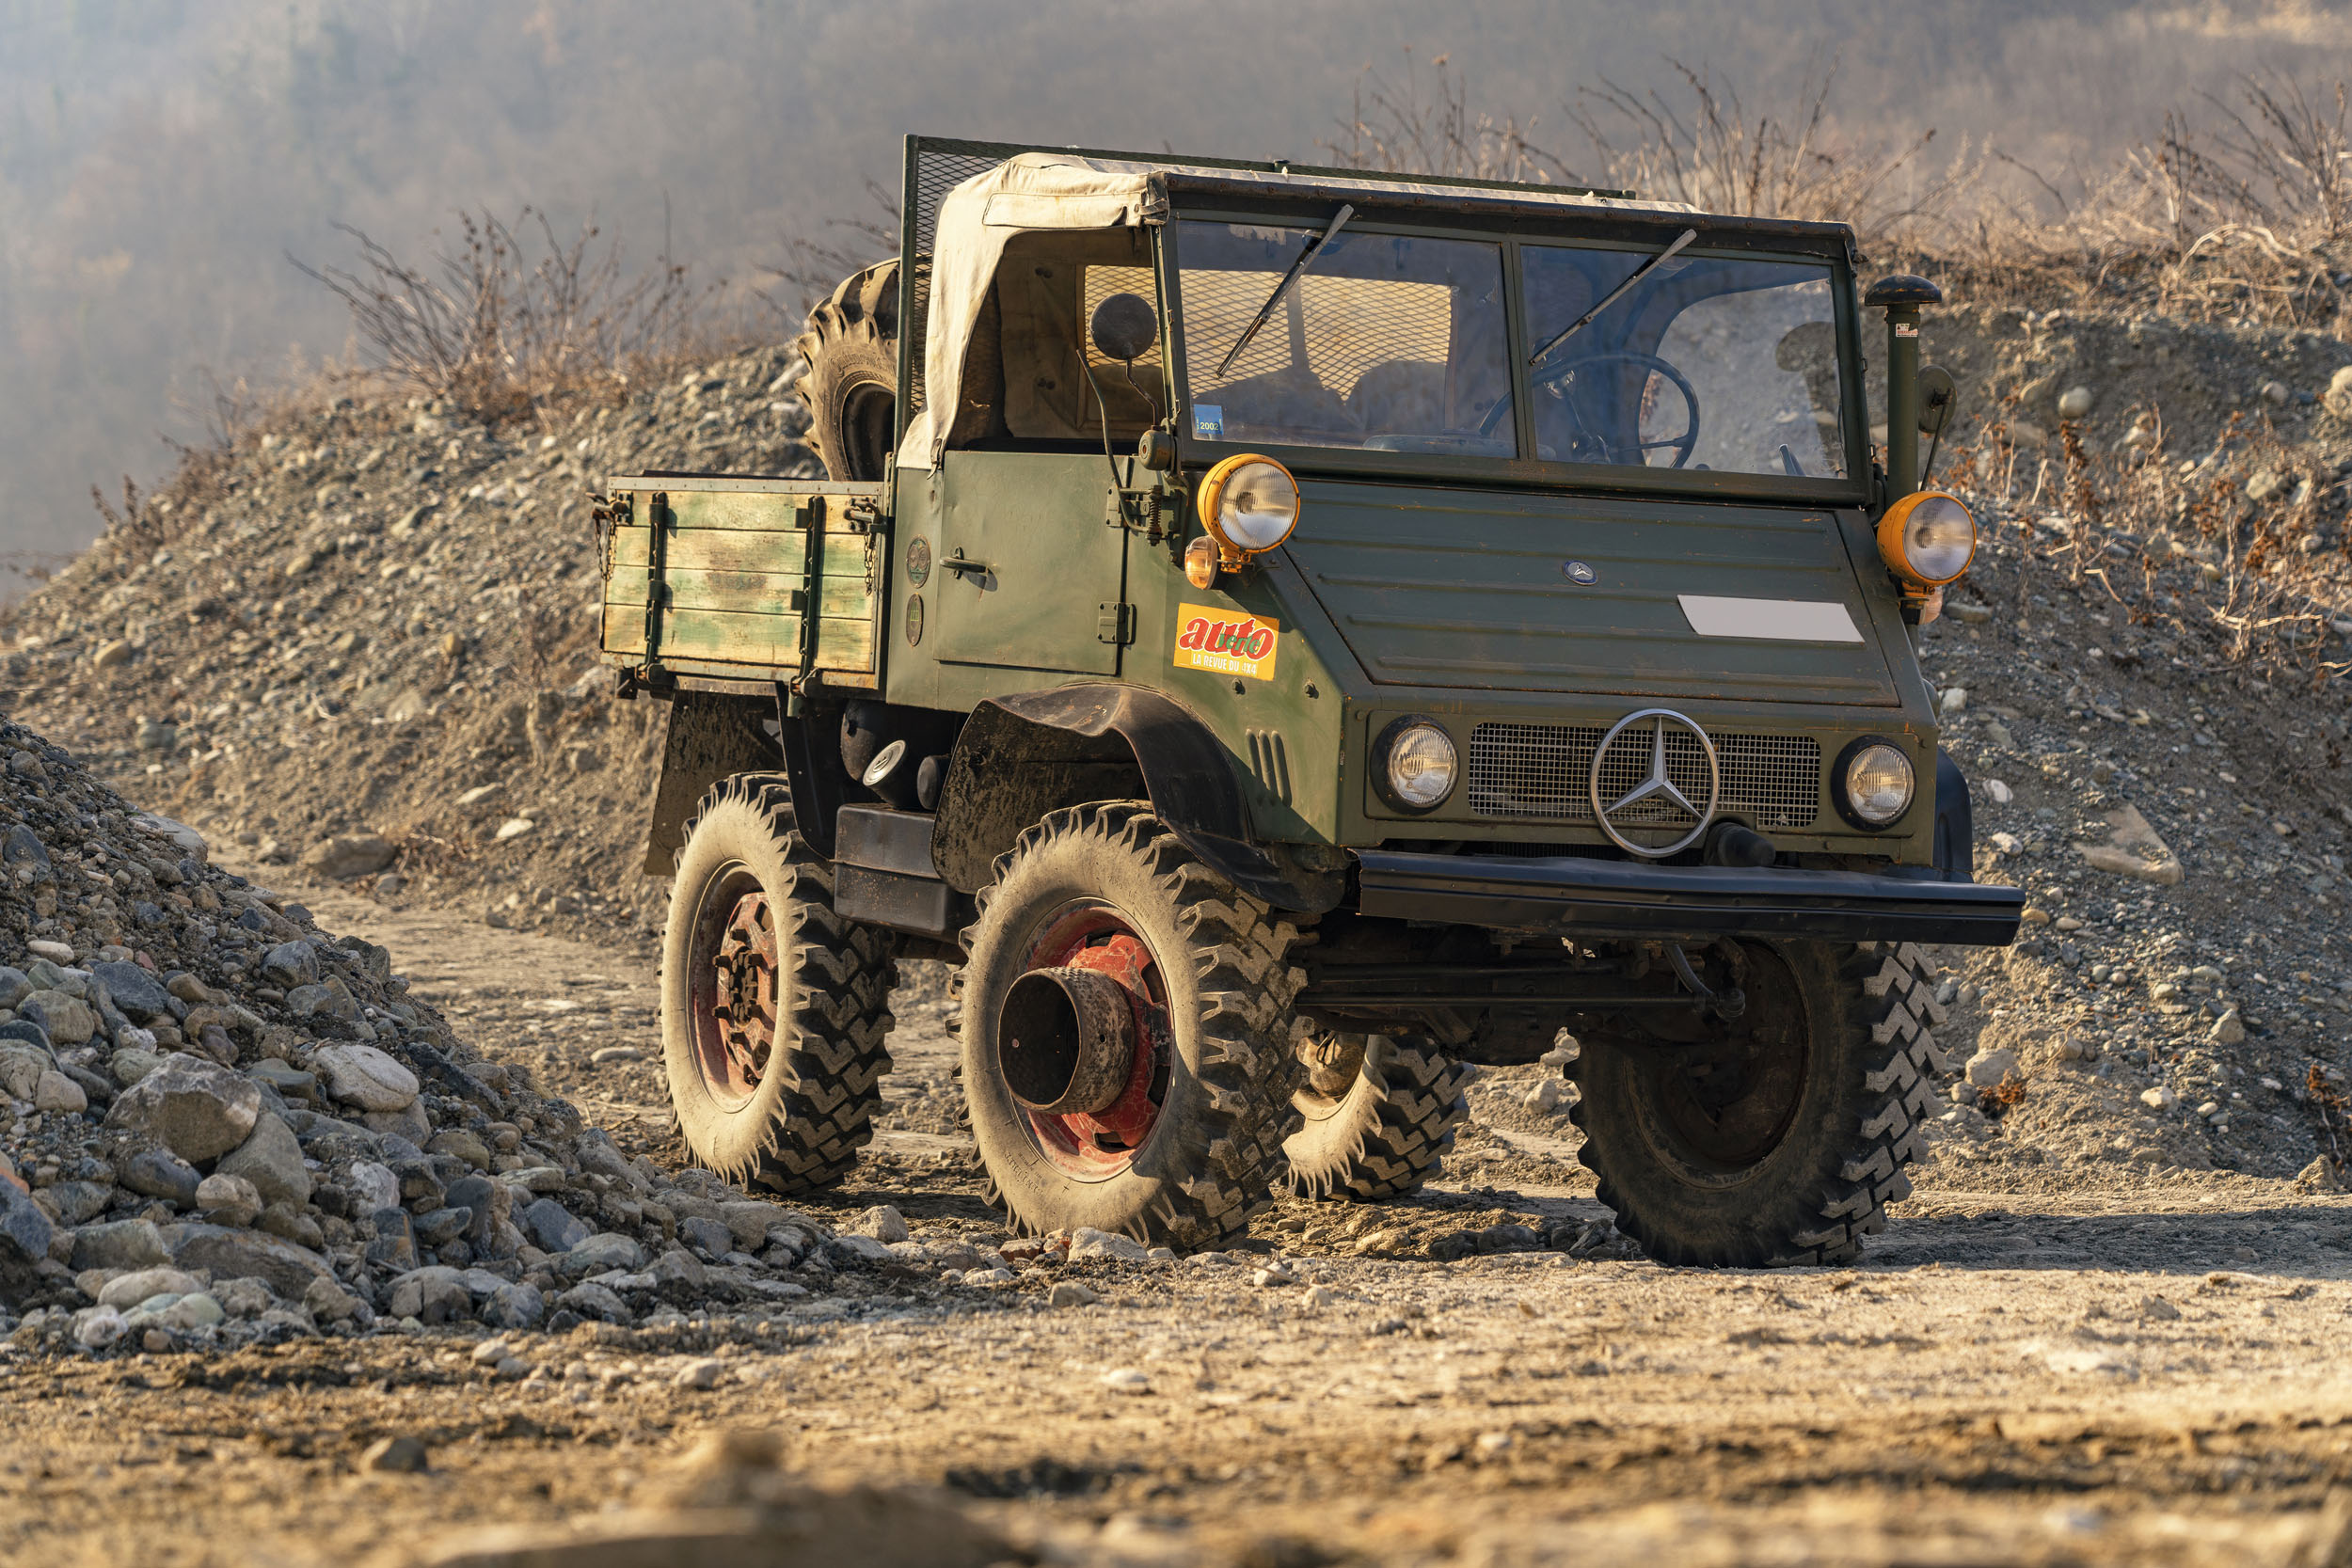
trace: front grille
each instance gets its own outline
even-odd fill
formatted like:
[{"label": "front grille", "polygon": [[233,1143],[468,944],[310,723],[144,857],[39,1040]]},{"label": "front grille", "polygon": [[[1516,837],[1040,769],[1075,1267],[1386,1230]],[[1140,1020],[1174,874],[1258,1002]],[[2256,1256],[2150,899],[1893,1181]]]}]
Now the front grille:
[{"label": "front grille", "polygon": [[[1471,811],[1479,816],[1549,817],[1589,823],[1593,818],[1586,789],[1594,754],[1606,730],[1601,727],[1489,721],[1473,727],[1469,752],[1466,786]],[[1802,736],[1711,735],[1722,776],[1720,815],[1746,816],[1761,828],[1791,830],[1811,827],[1820,813],[1822,749],[1816,738]],[[1692,800],[1704,800],[1707,782],[1704,755],[1689,732],[1667,727],[1667,775]],[[1647,749],[1626,738],[1612,750],[1600,786],[1604,801],[1624,795],[1648,775]],[[1655,796],[1617,815],[1618,826],[1685,830],[1693,824],[1686,813]]]}]

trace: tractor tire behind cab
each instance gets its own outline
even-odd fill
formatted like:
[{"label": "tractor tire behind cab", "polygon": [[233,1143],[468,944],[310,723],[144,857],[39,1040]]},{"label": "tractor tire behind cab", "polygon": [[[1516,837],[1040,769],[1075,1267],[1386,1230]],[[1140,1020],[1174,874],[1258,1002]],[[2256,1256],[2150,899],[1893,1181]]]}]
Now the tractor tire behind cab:
[{"label": "tractor tire behind cab", "polygon": [[1304,1121],[1284,1144],[1290,1190],[1299,1196],[1369,1203],[1410,1194],[1435,1174],[1470,1110],[1464,1090],[1474,1070],[1447,1057],[1429,1040],[1412,1037],[1318,1034],[1300,1043],[1307,1077],[1293,1100]]},{"label": "tractor tire behind cab", "polygon": [[1883,1207],[1911,1192],[1904,1167],[1921,1153],[1921,1129],[1936,1109],[1934,1074],[1948,1069],[1930,1032],[1946,1015],[1933,999],[1933,966],[1913,943],[1745,945],[1747,1011],[1696,1045],[1638,1038],[1586,1039],[1570,1072],[1581,1092],[1571,1116],[1586,1135],[1579,1158],[1598,1178],[1598,1201],[1615,1212],[1617,1227],[1661,1263],[1739,1267],[1827,1264],[1855,1258],[1865,1235],[1883,1228]]},{"label": "tractor tire behind cab", "polygon": [[892,1064],[883,1041],[895,1021],[886,1006],[896,970],[892,934],[843,919],[832,909],[833,872],[796,832],[787,784],[781,777],[743,773],[720,781],[701,800],[678,856],[661,967],[662,1051],[675,1125],[696,1159],[728,1180],[793,1195],[838,1182],[871,1138],[880,1081]]},{"label": "tractor tire behind cab", "polygon": [[[1017,1232],[1044,1233],[1084,1227],[1187,1249],[1218,1245],[1244,1233],[1252,1215],[1270,1206],[1297,1074],[1291,1004],[1305,976],[1286,961],[1296,929],[1196,861],[1143,802],[1109,802],[1056,811],[1023,833],[979,895],[979,917],[962,938],[969,957],[962,974],[961,1076],[973,1135],[989,1176],[990,1196]],[[1132,1060],[1118,1100],[1094,1114],[1053,1115],[1022,1102],[1009,1083],[998,1047],[998,1025],[1014,982],[1033,971],[1065,972],[1087,968],[1115,980],[1135,1020]]]},{"label": "tractor tire behind cab", "polygon": [[888,477],[896,429],[899,283],[898,262],[894,259],[852,275],[812,310],[796,348],[808,367],[801,389],[811,415],[811,436],[831,481],[881,481]]}]

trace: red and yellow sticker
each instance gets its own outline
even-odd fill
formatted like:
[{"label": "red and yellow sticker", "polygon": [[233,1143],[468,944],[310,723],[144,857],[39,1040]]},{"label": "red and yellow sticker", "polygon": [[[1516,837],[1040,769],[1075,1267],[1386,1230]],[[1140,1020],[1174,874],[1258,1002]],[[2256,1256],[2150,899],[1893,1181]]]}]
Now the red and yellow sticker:
[{"label": "red and yellow sticker", "polygon": [[1175,667],[1270,681],[1274,676],[1279,640],[1279,626],[1271,620],[1203,606],[1181,604],[1173,661]]}]

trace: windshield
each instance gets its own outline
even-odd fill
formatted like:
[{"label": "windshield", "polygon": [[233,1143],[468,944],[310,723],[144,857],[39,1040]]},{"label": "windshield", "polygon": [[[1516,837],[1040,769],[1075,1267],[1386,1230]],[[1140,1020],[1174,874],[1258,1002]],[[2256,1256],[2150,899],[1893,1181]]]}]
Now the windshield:
[{"label": "windshield", "polygon": [[[1744,473],[1846,478],[1834,297],[1829,266],[1813,262],[1673,256],[1658,263],[1656,252],[1527,245],[1521,250],[1529,343],[1541,346],[1529,369],[1538,458],[1566,462],[1707,469]],[[1650,271],[1579,328],[1567,331],[1648,262]]]},{"label": "windshield", "polygon": [[1217,368],[1324,226],[1291,228],[1194,220],[1179,225],[1180,285],[1194,436],[1201,439],[1425,453],[1516,456],[1502,252],[1493,243],[1367,233],[1346,228],[1314,253],[1262,326],[1220,376]]}]

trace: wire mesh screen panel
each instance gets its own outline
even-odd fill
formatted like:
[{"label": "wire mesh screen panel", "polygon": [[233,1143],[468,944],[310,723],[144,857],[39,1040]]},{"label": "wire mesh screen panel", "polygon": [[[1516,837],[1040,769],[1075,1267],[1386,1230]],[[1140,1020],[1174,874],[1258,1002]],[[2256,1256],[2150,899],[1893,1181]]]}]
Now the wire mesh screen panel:
[{"label": "wire mesh screen panel", "polygon": [[[1593,819],[1586,791],[1595,752],[1604,731],[1597,727],[1489,721],[1472,729],[1465,782],[1471,811],[1484,816],[1533,816],[1588,822]],[[1721,815],[1741,816],[1762,828],[1788,831],[1810,827],[1819,816],[1821,798],[1821,747],[1810,736],[1712,734],[1722,783]],[[1652,757],[1646,735],[1623,736],[1611,752],[1599,784],[1604,803],[1619,799],[1646,781]],[[1703,803],[1708,784],[1706,762],[1694,736],[1671,725],[1666,732],[1668,778],[1692,800]],[[1629,807],[1614,818],[1620,828],[1689,829],[1692,820],[1661,794]]]},{"label": "wire mesh screen panel", "polygon": [[917,140],[913,145],[906,197],[914,260],[910,303],[901,325],[908,341],[908,388],[901,414],[901,426],[925,405],[924,363],[930,263],[940,208],[955,186],[999,165],[1016,150],[973,150],[968,144],[942,147]]}]

